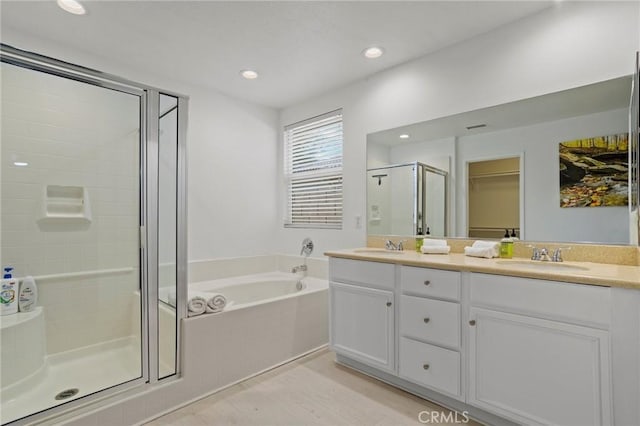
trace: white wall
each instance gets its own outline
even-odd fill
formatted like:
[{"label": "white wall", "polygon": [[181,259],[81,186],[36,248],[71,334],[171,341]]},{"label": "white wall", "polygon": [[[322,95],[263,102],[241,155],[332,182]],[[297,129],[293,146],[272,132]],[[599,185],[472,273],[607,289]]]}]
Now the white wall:
[{"label": "white wall", "polygon": [[195,86],[162,75],[162,70],[135,69],[128,65],[103,58],[92,52],[75,50],[25,34],[4,25],[2,29],[2,42],[19,48],[53,57],[189,96],[188,153],[188,213],[189,231],[188,256],[190,260],[270,253],[274,250],[274,223],[278,222],[276,218],[277,204],[276,174],[278,129],[277,111],[229,97],[208,88]]},{"label": "white wall", "polygon": [[[284,229],[279,223],[276,238],[283,253],[298,248],[303,236],[311,236],[316,244],[315,256],[328,249],[365,245],[367,229],[356,227],[355,216],[364,216],[366,207],[366,134],[372,132],[554,92],[631,74],[639,38],[637,2],[565,2],[533,16],[377,75],[324,95],[285,109],[281,113],[281,126],[339,108],[343,108],[344,124],[344,223],[342,231]],[[281,191],[278,220],[282,221],[284,204]]]},{"label": "white wall", "polygon": [[[560,142],[590,137],[624,133],[628,131],[628,111],[624,109],[611,111],[541,124],[459,138],[457,142],[457,170],[465,170],[468,162],[490,159],[496,157],[524,155],[524,199],[525,213],[524,222],[520,226],[526,239],[538,241],[588,241],[629,244],[629,230],[628,207],[561,208],[559,194],[559,168],[558,151]],[[459,179],[457,191],[458,197],[457,204],[459,212],[466,212],[466,179]],[[460,214],[457,218],[459,236],[463,236],[467,226],[467,214]]]}]

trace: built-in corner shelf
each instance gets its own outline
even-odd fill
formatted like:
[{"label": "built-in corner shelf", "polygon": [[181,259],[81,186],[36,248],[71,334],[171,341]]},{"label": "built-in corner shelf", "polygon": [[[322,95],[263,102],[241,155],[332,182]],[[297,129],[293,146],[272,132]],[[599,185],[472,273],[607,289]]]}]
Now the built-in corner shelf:
[{"label": "built-in corner shelf", "polygon": [[92,219],[89,197],[87,188],[82,186],[74,186],[46,185],[43,189],[43,210],[41,218],[38,222],[53,223],[61,222],[70,223],[90,223]]}]

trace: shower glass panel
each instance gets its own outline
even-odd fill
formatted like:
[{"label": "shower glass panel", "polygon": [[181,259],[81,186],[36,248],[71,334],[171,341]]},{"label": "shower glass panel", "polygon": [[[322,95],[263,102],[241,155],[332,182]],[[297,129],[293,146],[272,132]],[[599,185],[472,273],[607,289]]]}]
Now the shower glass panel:
[{"label": "shower glass panel", "polygon": [[177,296],[177,252],[178,160],[178,98],[160,93],[159,100],[159,142],[158,231],[159,268],[158,277],[159,284],[158,319],[158,348],[159,352],[158,369],[158,377],[161,378],[176,374],[177,330],[176,300]]},{"label": "shower glass panel", "polygon": [[14,276],[19,280],[32,275],[38,287],[39,299],[35,310],[1,316],[0,421],[7,423],[124,383],[143,383],[143,316],[141,290],[142,278],[140,236],[141,216],[141,134],[144,91],[127,86],[81,81],[1,62],[1,90],[2,94],[0,155],[1,171],[0,200],[1,241],[0,264],[14,268]]},{"label": "shower glass panel", "polygon": [[437,237],[442,237],[446,236],[447,222],[446,210],[447,203],[446,180],[448,175],[436,171],[425,169],[425,194],[429,194],[425,199],[425,232],[428,226],[430,235]]}]

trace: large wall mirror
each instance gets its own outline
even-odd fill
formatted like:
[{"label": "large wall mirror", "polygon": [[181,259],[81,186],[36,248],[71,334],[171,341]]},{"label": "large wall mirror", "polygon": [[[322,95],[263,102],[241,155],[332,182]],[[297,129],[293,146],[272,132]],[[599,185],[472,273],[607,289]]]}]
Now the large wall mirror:
[{"label": "large wall mirror", "polygon": [[[629,105],[633,77],[627,76],[533,98],[369,134],[367,140],[367,169],[415,161],[431,165],[447,172],[449,177],[444,209],[448,213],[446,237],[500,238],[507,229],[524,239],[535,241],[588,242],[625,245],[636,242],[637,214],[630,214],[629,197],[629,153]],[[383,235],[373,226],[368,226],[368,235]],[[368,198],[376,196],[368,192]]]}]

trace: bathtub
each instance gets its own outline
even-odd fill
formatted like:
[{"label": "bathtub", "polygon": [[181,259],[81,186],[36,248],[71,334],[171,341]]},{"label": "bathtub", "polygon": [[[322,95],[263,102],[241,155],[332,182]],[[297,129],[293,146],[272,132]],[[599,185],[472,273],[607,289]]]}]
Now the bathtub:
[{"label": "bathtub", "polygon": [[281,299],[285,299],[299,296],[328,289],[327,281],[311,277],[302,277],[298,274],[279,272],[264,273],[193,283],[189,284],[189,292],[213,294],[223,294],[227,301],[226,311],[245,308]]},{"label": "bathtub", "polygon": [[[298,274],[279,272],[268,272],[257,274],[247,275],[236,277],[203,281],[189,284],[188,289],[190,297],[198,295],[207,298],[217,294],[223,294],[228,302],[224,311],[246,308],[259,304],[272,302],[276,300],[299,296],[329,289],[327,280],[311,277],[303,277]],[[175,308],[175,290],[164,288],[159,288],[159,299]]]},{"label": "bathtub", "polygon": [[302,278],[295,274],[279,272],[266,272],[258,274],[196,282],[189,285],[189,292],[223,294],[227,300],[227,307],[219,314],[204,314],[183,319],[183,352],[186,356],[182,365],[185,378],[194,377],[203,388],[199,390],[204,394],[210,394],[328,345],[328,280],[311,277]]}]

